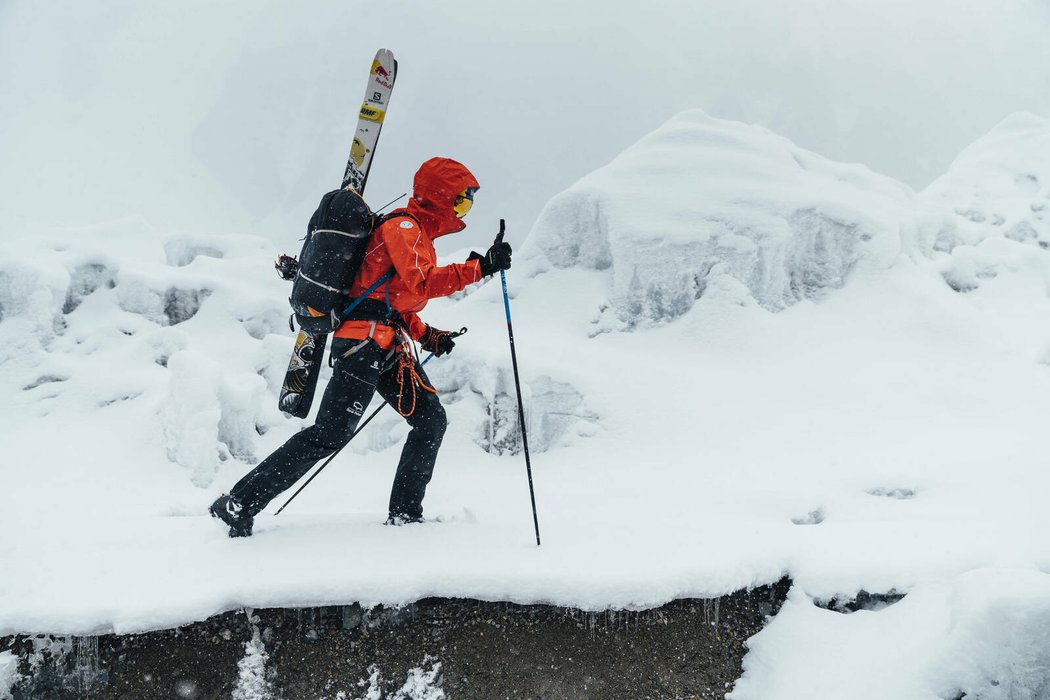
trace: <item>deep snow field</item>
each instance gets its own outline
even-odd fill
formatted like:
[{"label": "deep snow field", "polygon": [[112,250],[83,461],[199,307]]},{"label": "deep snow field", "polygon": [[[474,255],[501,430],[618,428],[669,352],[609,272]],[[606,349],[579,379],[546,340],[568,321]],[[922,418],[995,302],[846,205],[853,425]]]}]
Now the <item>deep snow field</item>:
[{"label": "deep snow field", "polygon": [[[232,541],[204,512],[211,500],[307,422],[286,418],[275,405],[293,337],[287,326],[287,285],[271,272],[274,244],[250,235],[206,236],[153,229],[146,220],[129,219],[6,242],[0,265],[0,418],[0,563],[0,635],[27,632],[84,634],[140,631],[184,623],[243,606],[404,603],[433,595],[606,609],[651,607],[676,598],[714,596],[791,576],[795,585],[781,613],[752,642],[734,700],[806,698],[1041,698],[1050,695],[1050,482],[1046,427],[1050,409],[1050,120],[1017,113],[961,153],[946,174],[920,193],[860,166],[832,162],[762,128],[687,111],[550,201],[531,232],[509,227],[517,257],[508,275],[543,545],[535,546],[498,278],[429,306],[423,317],[438,327],[470,329],[451,356],[427,365],[448,409],[450,425],[424,509],[442,522],[396,528],[383,526],[388,491],[406,427],[389,408],[283,513],[273,517],[289,491],[257,519],[255,537]],[[904,598],[850,613],[827,609],[827,601],[852,599],[862,591]],[[451,236],[437,245],[449,262],[467,256]],[[496,220],[468,220],[471,229],[496,229]]]}]

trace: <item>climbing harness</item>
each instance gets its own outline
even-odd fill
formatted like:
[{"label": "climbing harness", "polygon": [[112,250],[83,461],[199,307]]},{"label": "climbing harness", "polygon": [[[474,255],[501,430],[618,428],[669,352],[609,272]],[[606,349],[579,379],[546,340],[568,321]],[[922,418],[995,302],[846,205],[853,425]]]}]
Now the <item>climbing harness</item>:
[{"label": "climbing harness", "polygon": [[[402,343],[398,349],[397,371],[398,393],[397,403],[395,407],[399,414],[407,418],[414,413],[417,400],[417,386],[421,389],[430,393],[436,394],[438,390],[425,382],[418,372],[418,363],[410,344]],[[403,407],[406,393],[406,384],[411,393],[411,404],[406,411]]]}]

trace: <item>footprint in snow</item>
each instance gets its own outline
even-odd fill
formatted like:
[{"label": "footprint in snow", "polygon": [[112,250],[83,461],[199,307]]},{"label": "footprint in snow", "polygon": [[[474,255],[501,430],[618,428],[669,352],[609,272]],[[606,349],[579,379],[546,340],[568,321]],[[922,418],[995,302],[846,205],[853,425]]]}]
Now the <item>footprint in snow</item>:
[{"label": "footprint in snow", "polygon": [[816,508],[805,515],[801,517],[792,518],[792,523],[798,525],[814,525],[822,523],[826,517],[823,508]]},{"label": "footprint in snow", "polygon": [[916,494],[915,490],[908,488],[891,488],[879,487],[866,491],[869,495],[892,498],[900,500],[905,500],[914,498]]}]

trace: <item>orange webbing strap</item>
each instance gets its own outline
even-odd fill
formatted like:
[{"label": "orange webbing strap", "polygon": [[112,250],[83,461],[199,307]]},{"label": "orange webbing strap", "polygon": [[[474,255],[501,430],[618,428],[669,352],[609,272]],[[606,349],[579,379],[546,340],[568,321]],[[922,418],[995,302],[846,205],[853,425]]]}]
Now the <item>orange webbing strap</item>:
[{"label": "orange webbing strap", "polygon": [[[397,405],[395,407],[399,414],[405,417],[411,416],[414,412],[416,405],[416,385],[426,391],[437,394],[436,388],[427,385],[417,371],[417,365],[407,345],[400,348],[398,361],[397,376],[399,388]],[[402,409],[404,399],[406,378],[411,390],[411,406],[407,412]]]}]

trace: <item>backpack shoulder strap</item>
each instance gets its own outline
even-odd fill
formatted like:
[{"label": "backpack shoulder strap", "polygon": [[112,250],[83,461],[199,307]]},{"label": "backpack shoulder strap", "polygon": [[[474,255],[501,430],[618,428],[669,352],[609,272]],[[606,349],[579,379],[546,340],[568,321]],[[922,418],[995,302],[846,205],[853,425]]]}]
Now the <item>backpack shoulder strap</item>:
[{"label": "backpack shoulder strap", "polygon": [[410,213],[409,213],[407,209],[399,209],[383,216],[378,219],[376,227],[385,223],[388,221],[400,218],[406,218],[410,219],[416,223],[416,225],[422,227],[418,219]]},{"label": "backpack shoulder strap", "polygon": [[[349,305],[344,308],[342,315],[345,319],[355,308],[383,284],[388,284],[394,273],[394,269],[392,267],[378,279],[356,299],[352,300]],[[405,209],[400,209],[378,218],[373,231],[383,224],[391,220],[402,218],[409,218],[422,228],[419,220]],[[389,298],[389,286],[387,286],[386,301],[388,314],[391,310]]]}]

